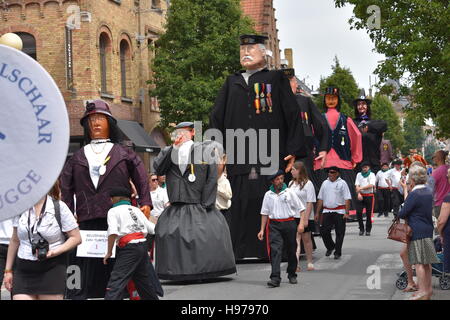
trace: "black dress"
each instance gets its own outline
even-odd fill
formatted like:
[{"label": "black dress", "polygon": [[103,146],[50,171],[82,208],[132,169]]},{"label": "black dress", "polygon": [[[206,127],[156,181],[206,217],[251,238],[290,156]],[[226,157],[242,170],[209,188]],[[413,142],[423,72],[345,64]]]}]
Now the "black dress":
[{"label": "black dress", "polygon": [[[171,205],[164,210],[158,220],[155,231],[156,271],[160,279],[167,280],[201,280],[235,273],[236,269],[229,228],[225,219],[215,206],[217,186],[217,165],[201,162],[192,164],[195,177],[195,181],[191,182],[187,179],[191,173],[191,168],[190,164],[183,175],[178,166],[171,161],[171,152],[178,152],[172,147],[168,147],[162,150],[154,162],[155,171],[159,175],[166,175],[167,190]],[[202,149],[203,143],[195,143],[191,148],[191,160],[195,152]]]}]

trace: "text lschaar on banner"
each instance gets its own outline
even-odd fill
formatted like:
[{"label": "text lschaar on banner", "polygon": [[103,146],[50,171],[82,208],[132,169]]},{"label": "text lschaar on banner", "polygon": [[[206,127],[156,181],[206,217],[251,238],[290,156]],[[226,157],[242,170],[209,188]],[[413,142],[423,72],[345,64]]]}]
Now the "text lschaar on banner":
[{"label": "text lschaar on banner", "polygon": [[69,121],[65,102],[57,86],[52,78],[40,64],[30,57],[22,52],[4,45],[0,45],[0,182],[0,221],[16,216],[34,205],[49,191],[57,179],[63,167],[67,155],[69,140]]}]

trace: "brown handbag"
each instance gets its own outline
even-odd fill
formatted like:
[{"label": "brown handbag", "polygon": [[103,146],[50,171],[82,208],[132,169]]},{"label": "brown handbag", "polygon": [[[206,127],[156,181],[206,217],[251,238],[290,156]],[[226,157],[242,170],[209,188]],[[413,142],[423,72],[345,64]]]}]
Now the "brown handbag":
[{"label": "brown handbag", "polygon": [[401,223],[399,218],[395,218],[393,222],[388,231],[388,234],[387,238],[396,241],[407,243],[410,241],[412,234],[412,230],[406,222],[405,220],[405,223]]}]

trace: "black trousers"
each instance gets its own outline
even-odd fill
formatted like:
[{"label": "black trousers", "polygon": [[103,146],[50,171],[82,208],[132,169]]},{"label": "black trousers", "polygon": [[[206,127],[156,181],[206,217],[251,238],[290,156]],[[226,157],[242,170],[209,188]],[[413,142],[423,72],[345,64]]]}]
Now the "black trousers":
[{"label": "black trousers", "polygon": [[392,192],[392,205],[394,216],[396,216],[398,215],[400,206],[403,202],[403,197],[398,190],[399,189],[393,189]]},{"label": "black trousers", "polygon": [[128,244],[122,248],[116,248],[116,261],[107,286],[105,300],[122,300],[124,297],[124,291],[130,279],[132,279],[135,283],[137,292],[142,300],[159,300],[154,285],[151,280],[150,273],[153,267],[150,263],[148,253],[147,254],[148,246],[146,241],[144,242]]},{"label": "black trousers", "polygon": [[[372,226],[372,216],[375,202],[374,195],[369,195],[371,196],[363,196],[363,200],[358,203],[357,215],[357,219],[359,224],[359,229],[364,232],[364,230],[367,232],[371,232]],[[364,229],[363,216],[363,211],[364,207],[366,210],[366,226]]]},{"label": "black trousers", "polygon": [[388,214],[391,210],[391,201],[391,193],[390,189],[381,189],[379,188],[377,192],[378,210],[379,214],[384,214],[384,216],[388,216]]},{"label": "black trousers", "polygon": [[[343,214],[339,214],[335,212],[327,213],[323,213],[323,217],[322,224],[320,228],[321,235],[325,246],[328,250],[335,250],[335,254],[342,255],[342,248],[345,234],[346,226],[346,221]],[[333,226],[335,228],[336,238],[334,243],[331,233]]]},{"label": "black trousers", "polygon": [[283,248],[285,247],[286,249],[288,261],[287,273],[289,278],[296,277],[297,262],[296,251],[297,248],[296,237],[297,224],[294,220],[281,222],[270,220],[269,229],[269,233],[270,255],[272,270],[270,277],[270,279],[280,283],[281,279],[281,267],[280,265],[282,260]]},{"label": "black trousers", "polygon": [[[355,187],[356,174],[354,170],[342,169],[340,169],[340,177],[347,183],[350,193],[352,197],[351,203],[350,210],[356,209],[358,204],[357,203],[358,201],[356,192]],[[320,169],[315,171],[317,177],[319,178],[320,182],[320,187],[324,181],[328,178],[328,174],[327,173],[324,169]]]},{"label": "black trousers", "polygon": [[256,235],[258,234],[261,220],[261,208],[263,199],[265,194],[269,189],[270,183],[265,176],[259,175],[257,179],[249,179],[248,175],[240,175],[236,176],[228,176],[233,193],[232,202],[230,209],[231,214],[230,231],[235,258],[237,260],[250,257],[254,257],[262,259],[268,259],[267,252],[263,241],[259,241]]}]

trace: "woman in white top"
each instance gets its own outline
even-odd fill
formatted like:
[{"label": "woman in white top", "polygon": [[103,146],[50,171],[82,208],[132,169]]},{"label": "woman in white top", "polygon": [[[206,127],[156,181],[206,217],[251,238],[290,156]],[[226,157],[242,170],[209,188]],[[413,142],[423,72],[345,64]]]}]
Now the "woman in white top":
[{"label": "woman in white top", "polygon": [[297,260],[299,257],[301,248],[300,241],[303,242],[306,254],[308,264],[306,269],[310,271],[314,270],[313,259],[312,255],[313,249],[312,231],[315,229],[314,212],[313,208],[316,201],[316,196],[313,183],[309,180],[305,166],[303,162],[298,161],[294,163],[291,172],[293,179],[290,183],[289,187],[294,190],[297,195],[306,209],[301,217],[295,217],[300,219],[297,231]]},{"label": "woman in white top", "polygon": [[[11,291],[14,300],[62,300],[66,287],[67,263],[66,253],[81,243],[81,238],[77,223],[72,213],[64,202],[60,201],[60,191],[58,182],[56,182],[49,194],[42,198],[36,205],[15,218],[13,224],[13,233],[10,241],[5,271],[4,283],[7,290]],[[55,208],[59,203],[60,223],[58,221]],[[31,245],[39,241],[40,246]]]}]

